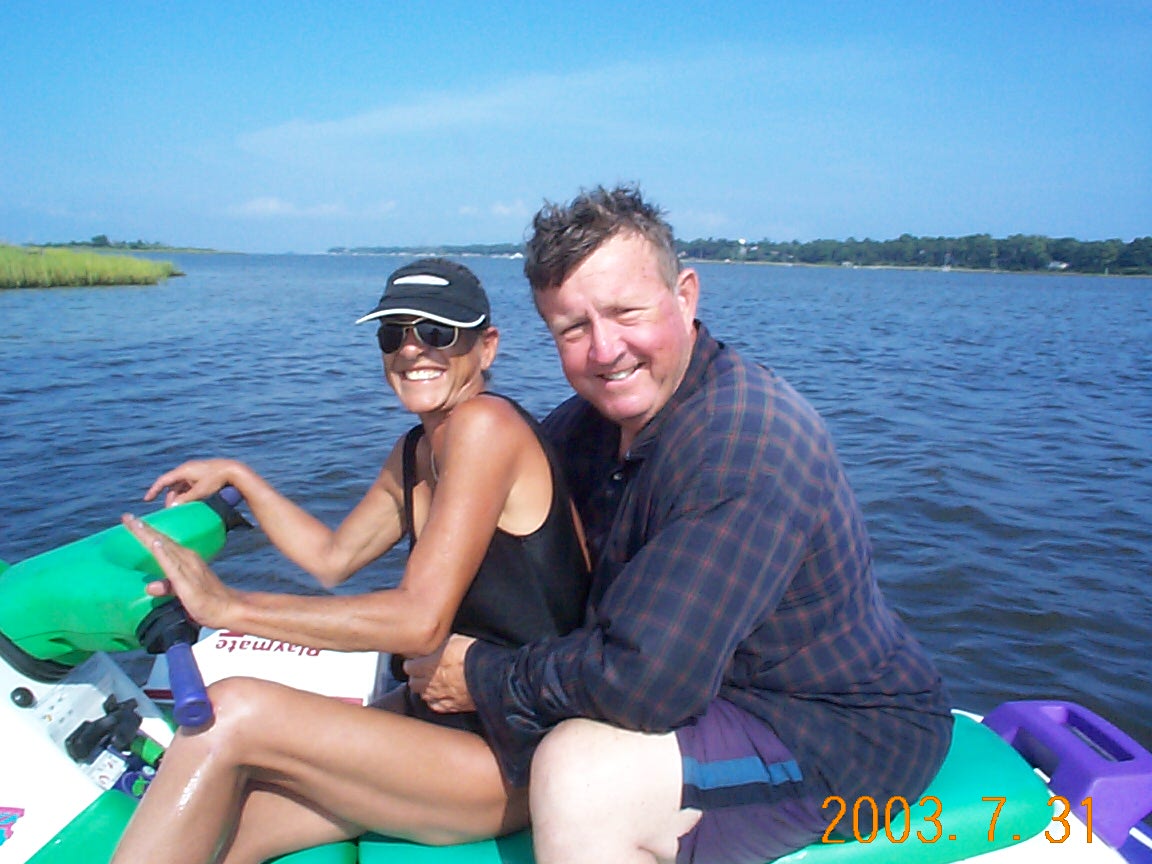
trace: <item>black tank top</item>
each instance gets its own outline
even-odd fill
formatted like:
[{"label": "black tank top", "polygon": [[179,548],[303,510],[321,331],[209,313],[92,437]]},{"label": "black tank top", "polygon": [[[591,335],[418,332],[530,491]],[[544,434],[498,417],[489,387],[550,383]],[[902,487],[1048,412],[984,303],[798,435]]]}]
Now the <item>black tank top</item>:
[{"label": "black tank top", "polygon": [[[507,400],[533,430],[549,462],[553,495],[546,519],[536,531],[519,537],[497,528],[479,568],[453,620],[453,631],[505,647],[514,647],[545,638],[566,634],[583,622],[590,579],[572,510],[568,490],[555,453],[534,418],[513,400],[500,394],[486,393]],[[412,517],[412,490],[416,481],[416,447],[425,430],[422,425],[416,425],[406,434],[403,457],[404,516],[410,551],[416,540]],[[408,692],[408,713],[445,725],[479,731],[474,715],[446,715],[433,713],[420,698]],[[397,680],[407,680],[400,666],[404,658],[392,656],[392,671]]]}]

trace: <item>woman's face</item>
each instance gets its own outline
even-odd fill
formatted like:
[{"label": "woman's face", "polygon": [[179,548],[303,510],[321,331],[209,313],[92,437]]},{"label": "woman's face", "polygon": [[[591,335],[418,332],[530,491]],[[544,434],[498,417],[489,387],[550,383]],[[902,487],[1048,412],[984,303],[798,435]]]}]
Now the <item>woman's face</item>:
[{"label": "woman's face", "polygon": [[[490,327],[459,331],[456,343],[446,348],[434,348],[424,343],[413,329],[406,330],[400,347],[395,352],[383,354],[383,365],[386,378],[404,406],[416,415],[447,414],[458,404],[485,390],[484,373],[495,359],[499,338],[498,329]],[[414,319],[393,319],[389,323],[414,323]]]}]

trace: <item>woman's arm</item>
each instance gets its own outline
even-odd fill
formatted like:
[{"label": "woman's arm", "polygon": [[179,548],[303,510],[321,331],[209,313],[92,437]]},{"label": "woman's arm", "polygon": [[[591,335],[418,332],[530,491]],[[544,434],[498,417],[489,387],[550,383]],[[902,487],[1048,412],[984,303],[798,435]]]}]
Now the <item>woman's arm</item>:
[{"label": "woman's arm", "polygon": [[[440,473],[429,511],[399,587],[364,595],[316,597],[241,591],[223,586],[202,561],[171,552],[180,565],[165,569],[172,587],[200,624],[334,650],[373,650],[404,654],[425,654],[437,648],[449,634],[456,611],[483,558],[498,524],[528,498],[551,498],[551,477],[547,460],[531,428],[502,400],[476,398],[458,407],[438,431],[434,446]],[[362,535],[369,510],[362,501],[336,533],[350,524],[349,537]],[[137,528],[137,535],[151,540],[147,532]],[[380,477],[391,476],[387,464]],[[546,502],[539,521],[547,514]],[[540,497],[541,482],[546,494]]]},{"label": "woman's arm", "polygon": [[227,485],[233,486],[244,498],[252,514],[272,543],[281,553],[310,573],[325,587],[333,587],[392,547],[402,535],[402,491],[400,485],[400,454],[397,446],[364,497],[335,531],[282,494],[258,473],[245,464],[235,460],[219,459],[189,461],[160,476],[144,496],[149,501],[166,487],[165,504],[169,506],[207,497]]}]

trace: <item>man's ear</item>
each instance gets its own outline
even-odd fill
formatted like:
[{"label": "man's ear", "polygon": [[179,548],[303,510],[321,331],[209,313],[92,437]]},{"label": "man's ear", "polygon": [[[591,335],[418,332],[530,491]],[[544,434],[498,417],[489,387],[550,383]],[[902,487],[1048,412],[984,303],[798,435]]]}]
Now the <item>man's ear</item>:
[{"label": "man's ear", "polygon": [[675,292],[686,326],[691,328],[696,317],[699,297],[699,278],[697,272],[693,269],[689,268],[681,271],[678,277]]}]

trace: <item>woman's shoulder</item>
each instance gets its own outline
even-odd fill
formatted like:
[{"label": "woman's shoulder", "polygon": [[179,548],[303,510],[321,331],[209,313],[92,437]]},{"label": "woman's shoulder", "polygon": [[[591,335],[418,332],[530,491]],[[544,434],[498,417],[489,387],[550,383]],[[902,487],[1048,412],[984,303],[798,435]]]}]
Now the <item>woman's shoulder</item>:
[{"label": "woman's shoulder", "polygon": [[534,436],[528,417],[513,400],[500,395],[486,392],[469,399],[455,408],[447,420],[446,427],[451,438],[464,437],[480,437],[497,446],[505,439],[511,442],[519,442],[522,435]]}]

